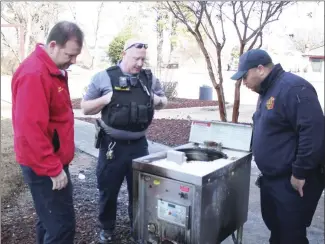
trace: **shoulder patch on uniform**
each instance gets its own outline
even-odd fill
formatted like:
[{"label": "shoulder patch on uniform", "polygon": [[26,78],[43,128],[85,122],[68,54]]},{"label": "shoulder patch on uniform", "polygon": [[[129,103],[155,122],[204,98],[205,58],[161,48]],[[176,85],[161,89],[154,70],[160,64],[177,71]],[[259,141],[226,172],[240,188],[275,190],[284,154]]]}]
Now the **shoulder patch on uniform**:
[{"label": "shoulder patch on uniform", "polygon": [[266,101],[266,108],[269,110],[273,109],[274,107],[275,98],[272,96]]}]

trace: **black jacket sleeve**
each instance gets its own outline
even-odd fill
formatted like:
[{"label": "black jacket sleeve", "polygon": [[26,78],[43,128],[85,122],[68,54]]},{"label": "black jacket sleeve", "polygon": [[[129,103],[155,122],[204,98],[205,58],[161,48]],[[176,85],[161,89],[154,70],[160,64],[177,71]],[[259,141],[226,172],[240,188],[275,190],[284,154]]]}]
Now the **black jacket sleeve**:
[{"label": "black jacket sleeve", "polygon": [[315,169],[319,165],[324,153],[324,117],[322,109],[315,90],[312,86],[300,85],[291,88],[286,95],[286,101],[285,105],[286,109],[287,117],[296,132],[297,137],[296,158],[292,166],[292,174],[298,179],[304,179],[309,170]]}]

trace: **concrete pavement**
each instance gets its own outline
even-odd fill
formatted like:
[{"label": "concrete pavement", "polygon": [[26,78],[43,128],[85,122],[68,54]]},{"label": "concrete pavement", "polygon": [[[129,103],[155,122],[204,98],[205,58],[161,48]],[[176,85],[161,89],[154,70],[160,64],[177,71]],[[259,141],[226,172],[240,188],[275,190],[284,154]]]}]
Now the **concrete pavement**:
[{"label": "concrete pavement", "polygon": [[12,117],[11,112],[11,103],[5,101],[1,99],[1,118],[10,118]]},{"label": "concrete pavement", "polygon": [[[94,139],[95,132],[95,128],[93,124],[83,121],[76,119],[75,120],[75,142],[76,148],[77,148],[95,157],[98,157],[98,148],[97,150],[94,146],[95,137]],[[170,147],[164,145],[159,143],[151,142],[153,141],[148,141],[149,147],[149,153],[153,153],[164,150],[168,150]]]}]

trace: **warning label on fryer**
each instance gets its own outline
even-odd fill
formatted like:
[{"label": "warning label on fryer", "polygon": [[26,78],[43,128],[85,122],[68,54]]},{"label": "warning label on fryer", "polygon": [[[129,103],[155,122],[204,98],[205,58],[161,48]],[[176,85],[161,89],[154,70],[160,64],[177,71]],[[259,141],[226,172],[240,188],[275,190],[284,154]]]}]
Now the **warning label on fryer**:
[{"label": "warning label on fryer", "polygon": [[186,186],[180,186],[180,190],[183,192],[184,192],[188,193],[190,190],[190,188]]},{"label": "warning label on fryer", "polygon": [[209,127],[211,126],[211,122],[196,121],[193,121],[193,124],[200,126],[204,126]]},{"label": "warning label on fryer", "polygon": [[189,142],[199,143],[203,143],[205,141],[210,141],[211,139],[211,128],[213,127],[211,122],[201,121],[193,121],[192,124],[190,133]]}]

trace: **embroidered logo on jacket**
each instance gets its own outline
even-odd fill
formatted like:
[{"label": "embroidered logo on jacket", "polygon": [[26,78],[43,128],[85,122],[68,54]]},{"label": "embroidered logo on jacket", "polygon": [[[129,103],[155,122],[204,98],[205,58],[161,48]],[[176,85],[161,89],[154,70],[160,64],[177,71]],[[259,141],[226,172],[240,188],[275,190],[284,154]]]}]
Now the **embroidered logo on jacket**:
[{"label": "embroidered logo on jacket", "polygon": [[266,103],[266,107],[269,111],[270,110],[274,108],[274,104],[275,98],[271,96],[267,101]]}]

